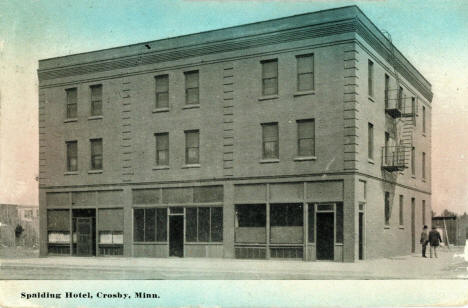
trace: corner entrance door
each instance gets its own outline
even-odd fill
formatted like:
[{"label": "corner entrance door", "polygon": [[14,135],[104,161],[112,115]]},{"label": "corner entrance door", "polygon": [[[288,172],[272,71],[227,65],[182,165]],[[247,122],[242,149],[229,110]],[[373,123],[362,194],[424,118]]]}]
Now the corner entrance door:
[{"label": "corner entrance door", "polygon": [[334,260],[334,213],[317,213],[317,223],[316,221],[317,230],[316,239],[317,237],[316,252],[317,260]]},{"label": "corner entrance door", "polygon": [[93,252],[92,219],[93,218],[87,217],[89,218],[77,218],[76,224],[77,236],[77,256],[92,256]]},{"label": "corner entrance door", "polygon": [[169,256],[183,257],[183,231],[184,225],[183,223],[184,219],[184,215],[176,215],[170,216],[169,225]]},{"label": "corner entrance door", "polygon": [[358,225],[359,231],[359,260],[362,260],[364,257],[364,253],[363,248],[364,250],[363,243],[363,233],[364,229],[363,225],[364,221],[363,222],[364,214],[363,212],[359,212],[359,227]]}]

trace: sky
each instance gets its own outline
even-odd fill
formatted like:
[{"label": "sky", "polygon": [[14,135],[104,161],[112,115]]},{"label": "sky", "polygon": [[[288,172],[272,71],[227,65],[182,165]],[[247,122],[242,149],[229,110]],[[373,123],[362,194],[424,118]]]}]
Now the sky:
[{"label": "sky", "polygon": [[465,0],[378,0],[344,1],[327,0],[225,1],[198,0],[108,1],[30,0],[14,1],[0,0],[0,203],[38,204],[38,95],[37,67],[39,59],[48,58],[148,41],[175,36],[348,5],[357,4],[379,29],[389,31],[396,46],[423,75],[431,82],[434,95],[432,110],[432,208],[439,214],[444,208],[459,213],[468,212],[468,169],[467,165],[468,145],[467,131],[468,112],[468,6]]}]

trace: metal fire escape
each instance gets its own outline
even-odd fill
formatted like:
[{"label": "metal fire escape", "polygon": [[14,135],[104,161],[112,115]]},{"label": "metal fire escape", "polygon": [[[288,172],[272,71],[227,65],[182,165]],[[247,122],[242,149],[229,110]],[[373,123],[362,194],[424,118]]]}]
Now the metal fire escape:
[{"label": "metal fire escape", "polygon": [[390,89],[390,82],[386,80],[385,99],[385,111],[393,120],[394,131],[396,132],[396,145],[391,145],[387,144],[387,139],[385,145],[382,149],[382,168],[387,171],[391,172],[402,171],[409,167],[413,145],[413,131],[415,127],[418,107],[418,97],[407,97],[404,93],[403,87],[401,86],[398,72],[396,67],[397,63],[397,59],[395,53],[395,48],[392,41],[390,33],[384,31],[390,43],[390,57],[389,61],[391,65],[395,77],[396,85],[394,89]]}]

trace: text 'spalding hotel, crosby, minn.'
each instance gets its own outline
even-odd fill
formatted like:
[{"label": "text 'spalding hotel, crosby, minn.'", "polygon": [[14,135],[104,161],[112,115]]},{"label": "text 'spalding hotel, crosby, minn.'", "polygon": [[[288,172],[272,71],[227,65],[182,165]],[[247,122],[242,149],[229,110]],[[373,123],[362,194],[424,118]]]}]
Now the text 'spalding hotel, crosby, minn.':
[{"label": "text 'spalding hotel, crosby, minn.'", "polygon": [[41,255],[157,257],[183,257],[328,260],[343,262],[412,253],[418,241],[417,235],[424,224],[431,224],[431,85],[393,45],[389,33],[381,32],[355,5],[222,29],[39,61],[40,215]]}]

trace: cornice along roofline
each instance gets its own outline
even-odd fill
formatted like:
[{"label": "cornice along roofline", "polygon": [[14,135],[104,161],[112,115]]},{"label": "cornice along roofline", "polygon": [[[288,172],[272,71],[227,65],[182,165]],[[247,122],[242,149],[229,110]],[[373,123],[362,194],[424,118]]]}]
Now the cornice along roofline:
[{"label": "cornice along roofline", "polygon": [[[171,61],[210,54],[239,50],[295,41],[344,33],[355,32],[362,38],[385,59],[389,61],[390,57],[391,43],[383,34],[356,5],[292,16],[226,28],[136,44],[43,60],[39,61],[38,77],[40,82],[53,79],[114,70]],[[431,89],[431,85],[424,77],[395,47],[394,51],[396,55],[396,68],[399,74],[405,78],[430,102],[433,96]],[[144,45],[150,45],[152,49],[147,49]]]}]

